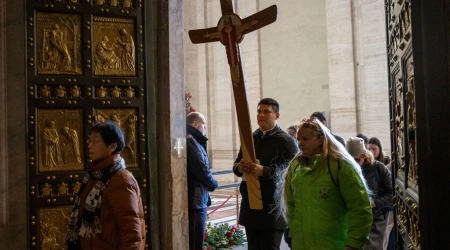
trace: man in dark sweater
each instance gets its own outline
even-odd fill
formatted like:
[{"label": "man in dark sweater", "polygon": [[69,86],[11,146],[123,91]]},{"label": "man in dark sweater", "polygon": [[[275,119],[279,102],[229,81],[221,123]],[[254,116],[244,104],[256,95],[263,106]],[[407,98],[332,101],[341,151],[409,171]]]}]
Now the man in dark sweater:
[{"label": "man in dark sweater", "polygon": [[[323,125],[327,126],[327,119],[324,112],[319,112],[317,111],[312,114],[311,113],[310,119],[314,119],[315,118],[319,120]],[[346,142],[345,142],[344,138],[338,135],[336,135],[332,133],[332,134],[336,140],[340,142],[344,147],[346,146]]]},{"label": "man in dark sweater", "polygon": [[192,112],[187,116],[186,121],[187,125],[186,130],[187,158],[188,186],[189,232],[189,238],[190,250],[199,250],[203,249],[203,244],[205,228],[206,214],[206,209],[210,202],[209,192],[215,190],[219,183],[213,178],[207,152],[207,139],[205,135],[206,125],[205,117],[200,112]]},{"label": "man in dark sweater", "polygon": [[239,215],[239,224],[245,226],[249,250],[280,249],[280,245],[284,230],[288,227],[286,220],[280,211],[282,199],[278,190],[283,187],[283,173],[288,167],[291,160],[299,150],[294,138],[285,132],[277,125],[277,121],[280,116],[278,102],[270,98],[264,98],[258,103],[257,110],[257,119],[259,127],[253,134],[254,143],[256,156],[259,162],[255,163],[246,162],[242,157],[242,148],[234,162],[233,171],[238,177],[242,177],[244,173],[253,174],[259,179],[260,183],[263,207],[263,210],[254,210],[250,209],[246,181],[243,179],[240,185],[240,191],[242,196],[241,207]]}]

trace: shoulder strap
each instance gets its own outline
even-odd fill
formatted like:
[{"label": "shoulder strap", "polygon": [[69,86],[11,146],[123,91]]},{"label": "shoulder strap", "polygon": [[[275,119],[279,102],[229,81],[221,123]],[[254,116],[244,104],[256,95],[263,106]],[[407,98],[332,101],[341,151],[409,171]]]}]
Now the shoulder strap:
[{"label": "shoulder strap", "polygon": [[[330,177],[332,181],[335,185],[337,187],[339,187],[339,182],[338,175],[340,168],[340,160],[337,161],[337,167],[336,169],[336,165],[333,164],[333,167],[330,167],[330,161],[328,157],[328,169],[330,176]],[[332,177],[335,176],[336,178]]]}]

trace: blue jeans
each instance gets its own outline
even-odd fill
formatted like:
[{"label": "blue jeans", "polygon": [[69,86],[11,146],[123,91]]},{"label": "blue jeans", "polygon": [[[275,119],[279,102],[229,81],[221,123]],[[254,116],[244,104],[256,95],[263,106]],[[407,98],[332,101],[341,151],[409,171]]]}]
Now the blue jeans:
[{"label": "blue jeans", "polygon": [[206,214],[206,208],[204,209],[190,209],[189,212],[189,249],[192,250],[202,250],[205,230]]}]

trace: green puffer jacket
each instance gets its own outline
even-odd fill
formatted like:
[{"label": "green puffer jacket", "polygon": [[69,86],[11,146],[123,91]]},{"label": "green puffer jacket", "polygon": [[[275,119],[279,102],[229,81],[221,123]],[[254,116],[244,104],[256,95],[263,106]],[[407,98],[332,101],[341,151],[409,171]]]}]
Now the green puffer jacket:
[{"label": "green puffer jacket", "polygon": [[321,155],[316,155],[312,161],[311,167],[307,167],[304,158],[297,158],[292,162],[287,175],[287,219],[290,230],[289,237],[293,239],[293,250],[341,250],[348,246],[358,249],[362,249],[368,238],[372,222],[372,212],[368,195],[360,175],[348,162],[341,159],[339,171],[337,161],[332,159],[329,160],[331,172],[339,177],[333,176],[339,187],[334,183],[326,165],[316,180],[310,183],[315,177]]}]

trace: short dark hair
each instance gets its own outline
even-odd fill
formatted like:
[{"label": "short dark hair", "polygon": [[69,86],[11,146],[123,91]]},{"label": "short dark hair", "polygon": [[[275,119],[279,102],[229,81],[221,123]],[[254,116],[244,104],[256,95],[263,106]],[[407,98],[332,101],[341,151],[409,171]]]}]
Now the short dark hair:
[{"label": "short dark hair", "polygon": [[278,113],[280,108],[280,106],[278,102],[274,99],[270,98],[264,98],[260,100],[257,106],[258,108],[261,104],[264,105],[271,105],[271,106],[275,113]]},{"label": "short dark hair", "polygon": [[121,128],[114,122],[110,121],[105,121],[107,122],[100,122],[94,125],[90,130],[89,134],[93,133],[99,133],[101,136],[104,143],[108,146],[114,143],[116,144],[116,149],[111,153],[114,154],[120,154],[123,149],[125,145],[124,135]]},{"label": "short dark hair", "polygon": [[192,125],[195,121],[200,122],[202,122],[202,116],[204,115],[199,112],[192,112],[188,114],[186,118],[186,124]]},{"label": "short dark hair", "polygon": [[315,112],[312,114],[311,113],[310,119],[316,118],[320,121],[322,122],[325,121],[326,123],[327,119],[325,114],[326,113],[317,111]]},{"label": "short dark hair", "polygon": [[365,134],[359,133],[359,134],[355,136],[362,139],[363,139],[364,143],[367,144],[368,144],[369,139]]},{"label": "short dark hair", "polygon": [[293,125],[289,127],[286,129],[286,131],[292,129],[290,130],[294,130],[297,131],[298,129],[298,125]]}]

